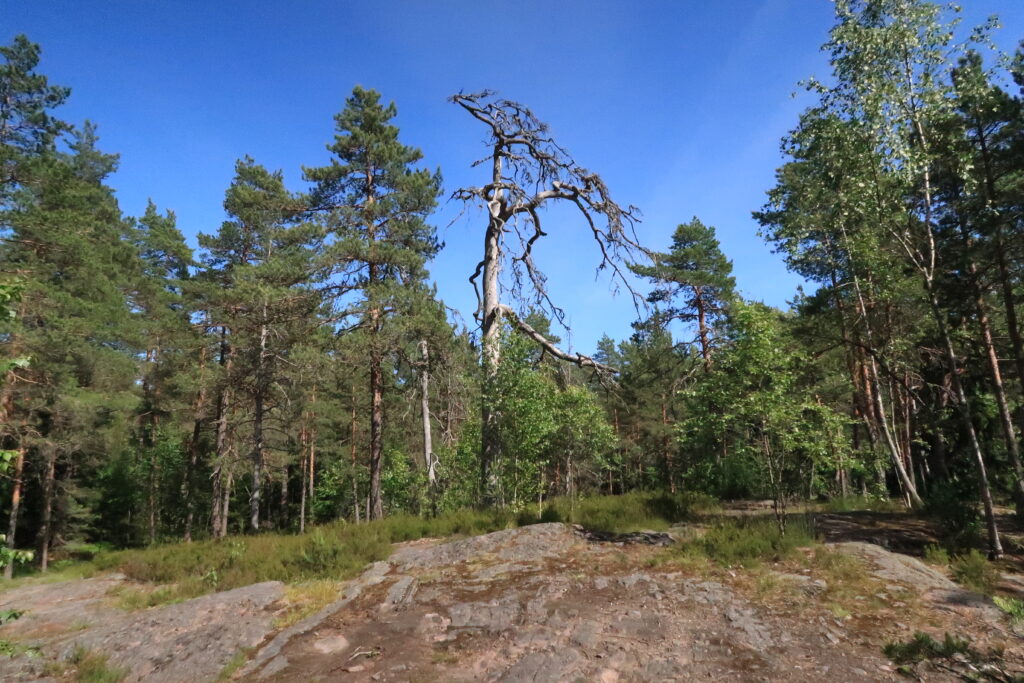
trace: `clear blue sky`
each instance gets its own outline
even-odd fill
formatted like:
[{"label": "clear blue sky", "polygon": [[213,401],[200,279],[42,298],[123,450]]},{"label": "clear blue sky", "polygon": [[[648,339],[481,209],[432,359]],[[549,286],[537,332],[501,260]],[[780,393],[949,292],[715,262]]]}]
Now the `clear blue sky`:
[{"label": "clear blue sky", "polygon": [[[750,212],[761,205],[781,159],[777,144],[808,102],[791,96],[802,78],[826,75],[825,57],[818,51],[833,20],[828,0],[647,0],[639,1],[567,0],[563,2],[266,0],[0,0],[0,41],[22,32],[43,46],[42,72],[74,91],[61,116],[76,123],[88,117],[98,124],[104,150],[121,154],[121,168],[112,181],[124,212],[139,216],[150,196],[160,207],[173,209],[186,236],[215,231],[223,218],[221,203],[236,159],[247,154],[272,169],[282,169],[293,190],[301,188],[299,166],[324,164],[334,116],[355,84],[374,88],[397,104],[403,141],[421,148],[430,167],[442,167],[447,191],[482,180],[470,163],[484,154],[482,128],[445,99],[456,91],[492,88],[531,107],[582,165],[602,174],[618,201],[642,208],[641,240],[651,248],[664,249],[675,226],[695,215],[716,228],[744,295],[783,307],[800,283],[758,237]],[[607,279],[594,280],[596,256],[579,224],[554,211],[538,261],[548,270],[553,296],[569,313],[574,347],[588,352],[604,331],[618,339],[628,336],[634,313],[627,297],[610,298]],[[458,208],[443,204],[435,219],[448,246],[430,267],[442,297],[470,322],[474,301],[467,278],[481,255],[483,223],[477,213],[447,227]],[[965,22],[973,25],[994,12],[1002,18],[999,45],[1010,50],[1024,35],[1024,3],[1019,0],[965,0]]]}]

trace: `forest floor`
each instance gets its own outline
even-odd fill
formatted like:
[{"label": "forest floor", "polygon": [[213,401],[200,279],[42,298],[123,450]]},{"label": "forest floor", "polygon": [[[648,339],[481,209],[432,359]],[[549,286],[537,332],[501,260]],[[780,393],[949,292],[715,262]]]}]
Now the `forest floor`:
[{"label": "forest floor", "polygon": [[[771,512],[755,505],[729,508],[662,533],[593,535],[563,523],[537,524],[454,541],[426,539],[396,545],[388,560],[374,563],[353,581],[290,586],[270,581],[168,605],[140,609],[130,596],[155,589],[113,574],[57,583],[29,582],[0,593],[0,610],[20,610],[25,614],[0,628],[0,680],[213,680],[376,681],[481,680],[519,681],[736,680],[751,681],[898,680],[907,675],[923,680],[1010,680],[1024,673],[1024,634],[990,599],[954,583],[947,567],[926,564],[914,556],[937,541],[931,524],[902,512],[816,512],[813,527],[823,540],[767,560],[726,563],[695,549],[723,515],[764,516]],[[1024,578],[1016,571],[1022,558],[1012,554],[998,576],[1000,594],[1024,599]]]}]

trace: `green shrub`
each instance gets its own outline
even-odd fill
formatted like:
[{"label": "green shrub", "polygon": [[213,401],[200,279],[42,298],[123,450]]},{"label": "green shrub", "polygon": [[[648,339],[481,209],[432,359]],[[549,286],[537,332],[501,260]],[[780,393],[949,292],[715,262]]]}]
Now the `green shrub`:
[{"label": "green shrub", "polygon": [[966,656],[970,661],[978,661],[978,655],[970,646],[970,641],[946,633],[941,643],[925,633],[919,631],[914,634],[912,639],[902,642],[895,641],[887,644],[883,647],[884,654],[897,664],[913,664],[929,659],[941,658],[948,659],[958,655]]},{"label": "green shrub", "polygon": [[272,533],[218,540],[199,541],[187,544],[170,544],[141,549],[101,553],[93,562],[98,569],[115,569],[136,580],[162,584],[176,583],[173,594],[135,596],[124,601],[135,607],[145,606],[155,600],[158,604],[215,590],[224,590],[267,580],[297,581],[322,578],[343,579],[353,576],[369,563],[386,558],[390,553],[392,543],[427,537],[442,537],[479,534],[506,528],[514,522],[508,512],[462,510],[433,518],[399,515],[363,524],[349,524],[343,521],[319,527],[300,535]]},{"label": "green shrub", "polygon": [[979,551],[973,549],[966,554],[955,556],[950,565],[955,580],[959,583],[984,594],[991,594],[994,590],[1000,579],[999,573],[992,563]]},{"label": "green shrub", "polygon": [[762,561],[776,561],[791,557],[798,548],[812,545],[814,540],[810,524],[805,520],[789,520],[784,536],[773,518],[743,518],[724,522],[709,529],[705,536],[691,543],[698,545],[708,557],[724,565],[755,566]]},{"label": "green shrub", "polygon": [[931,564],[945,566],[949,565],[951,560],[949,552],[944,548],[935,544],[930,544],[925,547],[924,554],[924,560]]},{"label": "green shrub", "polygon": [[935,486],[925,501],[923,512],[935,521],[942,541],[942,545],[954,552],[962,551],[977,545],[981,537],[981,519],[977,504],[970,501],[975,501],[979,498],[972,491],[961,489],[966,484],[957,484],[950,482],[941,482]]},{"label": "green shrub", "polygon": [[714,510],[719,504],[710,496],[694,493],[632,492],[614,496],[598,496],[573,500],[566,498],[556,498],[548,500],[538,521],[563,521],[579,524],[590,530],[620,533],[649,529],[654,530],[663,530],[675,523],[688,519],[696,512]]},{"label": "green shrub", "polygon": [[224,590],[269,580],[293,582],[318,579],[342,580],[355,575],[370,563],[388,557],[392,543],[427,537],[470,536],[540,521],[571,521],[595,530],[623,532],[645,529],[663,529],[700,509],[709,509],[716,504],[704,495],[637,492],[618,496],[550,500],[538,517],[535,508],[516,515],[507,510],[460,510],[429,518],[401,514],[368,523],[352,524],[341,521],[318,527],[299,535],[277,533],[153,546],[148,548],[99,553],[90,566],[100,570],[116,569],[134,580],[162,584],[174,584],[173,588],[118,596],[124,607],[135,608],[172,602],[215,590]]}]

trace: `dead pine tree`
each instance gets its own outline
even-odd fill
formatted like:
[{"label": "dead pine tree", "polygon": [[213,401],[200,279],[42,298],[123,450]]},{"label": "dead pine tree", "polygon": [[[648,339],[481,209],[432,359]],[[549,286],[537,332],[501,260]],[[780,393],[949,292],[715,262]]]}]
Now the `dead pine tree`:
[{"label": "dead pine tree", "polygon": [[465,187],[455,191],[452,198],[485,208],[488,219],[484,239],[484,254],[470,278],[478,299],[477,319],[481,327],[481,346],[484,387],[482,406],[481,480],[482,504],[489,505],[500,503],[498,474],[501,455],[497,416],[488,397],[500,363],[500,334],[504,318],[553,356],[600,373],[615,373],[614,369],[581,354],[565,352],[525,322],[502,299],[505,292],[520,304],[539,307],[564,326],[564,312],[550,300],[544,273],[537,268],[533,257],[535,245],[546,235],[539,214],[546,205],[568,203],[579,211],[584,234],[589,233],[599,252],[598,271],[610,269],[615,286],[624,285],[639,308],[643,301],[631,288],[624,272],[627,262],[650,256],[638,243],[635,231],[639,211],[633,206],[623,207],[613,200],[602,178],[577,164],[566,150],[553,141],[546,125],[522,104],[499,98],[491,90],[477,93],[454,95],[450,100],[488,128],[489,155],[473,164],[489,168],[488,183],[477,187]]}]

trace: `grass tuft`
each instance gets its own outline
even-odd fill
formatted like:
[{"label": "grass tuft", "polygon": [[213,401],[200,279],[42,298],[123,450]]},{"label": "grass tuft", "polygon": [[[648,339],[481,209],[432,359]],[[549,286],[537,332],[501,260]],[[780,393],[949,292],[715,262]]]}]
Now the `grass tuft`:
[{"label": "grass tuft", "polygon": [[342,596],[342,583],[337,581],[323,579],[309,581],[286,587],[284,599],[286,607],[283,613],[275,619],[274,628],[286,628],[317,612]]},{"label": "grass tuft", "polygon": [[951,558],[947,549],[936,544],[930,544],[925,547],[924,554],[924,558],[925,562],[936,565],[947,566],[951,563]]},{"label": "grass tuft", "polygon": [[691,518],[696,513],[711,512],[719,510],[719,503],[708,495],[693,493],[664,493],[633,492],[615,496],[598,496],[578,499],[556,498],[548,500],[539,518],[529,513],[522,514],[516,519],[520,525],[538,522],[566,522],[578,524],[594,531],[624,533],[642,530],[663,530],[674,524]]},{"label": "grass tuft", "polygon": [[1024,601],[1016,598],[998,596],[994,596],[993,601],[998,608],[1006,615],[1011,625],[1014,626],[1024,623]]},{"label": "grass tuft", "polygon": [[80,683],[118,683],[128,676],[129,671],[125,668],[111,666],[107,655],[94,652],[77,646],[68,661],[74,668],[74,680]]},{"label": "grass tuft", "polygon": [[986,595],[992,595],[1000,579],[999,572],[991,562],[981,553],[974,548],[966,554],[954,557],[950,565],[955,580],[959,583]]},{"label": "grass tuft", "polygon": [[781,533],[774,519],[768,518],[742,518],[723,522],[709,529],[703,537],[690,543],[698,544],[709,558],[723,565],[730,566],[755,567],[764,561],[779,561],[793,557],[797,548],[811,546],[815,543],[809,522],[799,520],[789,520],[785,534]]}]

